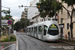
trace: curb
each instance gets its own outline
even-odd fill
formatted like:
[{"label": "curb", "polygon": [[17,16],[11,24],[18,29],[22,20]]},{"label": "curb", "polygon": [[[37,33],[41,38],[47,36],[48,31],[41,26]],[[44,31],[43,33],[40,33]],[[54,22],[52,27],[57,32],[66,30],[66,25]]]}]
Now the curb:
[{"label": "curb", "polygon": [[1,50],[4,50],[4,46],[2,46]]},{"label": "curb", "polygon": [[0,44],[7,44],[12,43],[16,43],[16,41],[14,42],[0,42]]},{"label": "curb", "polygon": [[16,46],[16,50],[18,50],[18,40],[17,38]]},{"label": "curb", "polygon": [[64,43],[75,46],[75,44],[74,44],[67,42],[60,40],[59,41],[63,43]]},{"label": "curb", "polygon": [[5,49],[10,47],[14,44],[12,44],[6,47],[2,46],[2,49],[0,50],[5,50]]},{"label": "curb", "polygon": [[15,46],[16,50],[18,50],[18,39],[16,35],[16,31],[14,31],[14,35],[16,36],[16,48]]}]

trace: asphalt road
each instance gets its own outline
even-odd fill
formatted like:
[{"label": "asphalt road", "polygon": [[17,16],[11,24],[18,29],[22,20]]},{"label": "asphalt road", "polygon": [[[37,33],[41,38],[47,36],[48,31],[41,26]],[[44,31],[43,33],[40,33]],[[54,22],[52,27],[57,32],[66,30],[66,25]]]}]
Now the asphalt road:
[{"label": "asphalt road", "polygon": [[18,44],[18,49],[21,50],[74,50],[74,46],[73,46],[59,42],[45,42],[43,41],[30,36],[26,35],[26,33],[22,32],[17,32]]}]

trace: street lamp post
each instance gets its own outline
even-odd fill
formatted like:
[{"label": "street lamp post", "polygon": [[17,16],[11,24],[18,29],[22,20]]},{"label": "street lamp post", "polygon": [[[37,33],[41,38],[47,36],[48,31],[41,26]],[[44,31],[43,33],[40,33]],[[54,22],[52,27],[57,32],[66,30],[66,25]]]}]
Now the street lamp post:
[{"label": "street lamp post", "polygon": [[0,38],[1,36],[1,0],[0,1]]}]

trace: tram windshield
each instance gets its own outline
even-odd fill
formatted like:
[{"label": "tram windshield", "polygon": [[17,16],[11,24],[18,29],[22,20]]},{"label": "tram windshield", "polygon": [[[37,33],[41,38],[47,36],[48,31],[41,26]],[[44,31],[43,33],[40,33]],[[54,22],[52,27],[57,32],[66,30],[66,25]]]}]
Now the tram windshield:
[{"label": "tram windshield", "polygon": [[59,33],[58,27],[54,24],[53,24],[49,27],[48,32],[48,34],[53,35],[58,35]]}]

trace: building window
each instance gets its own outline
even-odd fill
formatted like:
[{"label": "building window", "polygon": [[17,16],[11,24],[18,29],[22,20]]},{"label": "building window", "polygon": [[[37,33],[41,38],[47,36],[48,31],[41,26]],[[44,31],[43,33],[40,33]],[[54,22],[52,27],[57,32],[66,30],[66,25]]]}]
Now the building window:
[{"label": "building window", "polygon": [[74,18],[75,16],[75,10],[74,12]]},{"label": "building window", "polygon": [[61,18],[61,23],[63,23],[63,18]]},{"label": "building window", "polygon": [[69,29],[69,23],[67,23],[67,29]]},{"label": "building window", "polygon": [[63,10],[61,10],[61,14],[63,14]]},{"label": "building window", "polygon": [[69,19],[69,15],[67,13],[67,15]]},{"label": "building window", "polygon": [[72,24],[72,30],[73,28],[73,22]]}]

